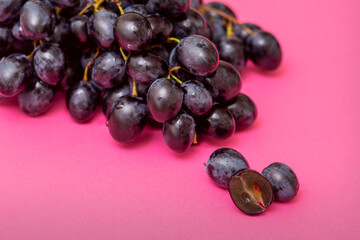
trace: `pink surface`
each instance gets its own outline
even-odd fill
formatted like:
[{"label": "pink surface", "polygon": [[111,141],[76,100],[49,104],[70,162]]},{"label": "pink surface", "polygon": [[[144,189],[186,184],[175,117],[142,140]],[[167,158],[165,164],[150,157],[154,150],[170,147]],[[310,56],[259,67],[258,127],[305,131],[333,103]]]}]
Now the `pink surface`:
[{"label": "pink surface", "polygon": [[[264,74],[252,66],[245,71],[242,91],[254,99],[258,107],[259,115],[257,122],[251,129],[238,133],[230,140],[223,142],[204,142],[183,155],[175,154],[166,148],[160,131],[148,127],[139,141],[131,146],[119,145],[113,141],[105,125],[105,118],[99,110],[95,119],[88,124],[82,125],[74,123],[67,113],[63,94],[59,94],[54,108],[44,116],[37,118],[26,117],[19,109],[15,100],[0,102],[0,240],[21,239],[360,239],[360,208],[358,202],[360,195],[360,150],[359,146],[360,122],[360,71],[359,64],[360,44],[359,17],[360,3],[354,0],[344,1],[293,1],[277,0],[269,1],[257,0],[236,2],[227,0],[228,4],[234,8],[242,21],[251,21],[259,24],[276,35],[281,42],[284,54],[283,66],[274,73]],[[223,146],[235,148],[247,158],[252,168],[259,171],[274,161],[285,162],[295,170],[300,182],[300,192],[295,200],[286,204],[274,203],[262,216],[250,217],[237,210],[226,191],[215,186],[207,176],[203,164],[215,149]]]}]

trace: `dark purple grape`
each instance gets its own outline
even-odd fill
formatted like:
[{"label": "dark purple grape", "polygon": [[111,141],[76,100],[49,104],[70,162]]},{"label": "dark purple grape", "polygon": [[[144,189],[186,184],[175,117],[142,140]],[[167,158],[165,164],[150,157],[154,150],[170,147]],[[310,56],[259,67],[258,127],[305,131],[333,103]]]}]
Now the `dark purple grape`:
[{"label": "dark purple grape", "polygon": [[20,22],[15,23],[12,29],[12,35],[17,39],[23,41],[23,40],[27,40],[27,39],[20,24]]},{"label": "dark purple grape", "polygon": [[119,85],[124,82],[126,73],[126,67],[125,62],[120,53],[111,51],[103,53],[96,58],[92,67],[92,80],[96,83],[103,88],[112,88],[117,85]]},{"label": "dark purple grape", "polygon": [[228,101],[235,97],[239,92],[241,88],[241,78],[239,72],[235,68],[235,67],[228,63],[221,60],[218,67],[214,73],[204,78],[203,82],[204,84],[211,94],[215,101],[219,102],[223,102]]},{"label": "dark purple grape", "polygon": [[162,78],[167,76],[169,72],[168,66],[165,60],[160,57],[148,52],[142,52],[138,53],[132,53],[127,62],[127,71],[129,76],[138,83],[143,84],[149,85],[157,79]]},{"label": "dark purple grape", "polygon": [[19,16],[20,11],[24,0],[1,0],[0,3],[0,23],[6,23],[10,22]]},{"label": "dark purple grape", "polygon": [[148,91],[147,98],[148,107],[151,114],[154,119],[159,122],[163,122],[167,121],[175,116],[179,111],[182,105],[183,101],[183,92],[181,88],[177,82],[171,79],[165,78],[161,78],[152,83]]},{"label": "dark purple grape", "polygon": [[14,38],[12,34],[12,30],[6,27],[1,27],[0,25],[0,55],[10,49],[15,39]]},{"label": "dark purple grape", "polygon": [[152,32],[152,36],[151,43],[154,44],[161,43],[167,40],[169,36],[173,30],[173,26],[171,22],[166,18],[160,15],[156,15],[147,17],[151,27]]},{"label": "dark purple grape", "polygon": [[18,96],[18,102],[21,110],[26,114],[30,116],[38,116],[46,112],[50,109],[53,104],[55,98],[56,92],[56,88],[53,86],[45,83],[36,77],[35,77]]},{"label": "dark purple grape", "polygon": [[83,69],[85,69],[88,64],[95,55],[96,53],[96,49],[91,48],[81,54],[80,62]]},{"label": "dark purple grape", "polygon": [[129,6],[125,8],[124,9],[124,13],[137,13],[145,17],[151,16],[150,15],[145,8],[145,5],[143,4],[134,4]]},{"label": "dark purple grape", "polygon": [[[221,11],[226,14],[236,19],[236,15],[235,14],[230,7],[225,4],[221,2],[210,2],[206,4],[205,5],[205,6]],[[223,17],[218,14],[217,13],[213,11],[210,11],[205,14],[205,16],[208,18],[218,18],[222,19]]]},{"label": "dark purple grape", "polygon": [[108,113],[112,105],[115,101],[121,97],[131,95],[131,90],[129,84],[124,84],[124,85],[114,88],[105,90],[103,97],[102,107],[103,113],[106,115],[104,116],[108,116]]},{"label": "dark purple grape", "polygon": [[96,109],[100,99],[100,95],[97,89],[89,82],[80,81],[77,85],[73,86],[66,94],[66,105],[69,112],[74,121],[81,123],[87,122],[93,118],[95,114]]},{"label": "dark purple grape", "polygon": [[87,28],[88,16],[84,15],[79,15],[81,16],[75,16],[75,17],[71,19],[70,27],[71,31],[81,43],[84,43],[88,41],[89,39]]},{"label": "dark purple grape", "polygon": [[178,17],[182,14],[187,12],[190,6],[190,0],[148,0],[146,4],[145,3],[146,10],[150,13],[159,13],[165,16],[170,18],[174,18]]},{"label": "dark purple grape", "polygon": [[280,45],[278,41],[271,33],[264,31],[259,31],[254,33],[249,37],[247,39],[246,43],[249,54],[250,59],[254,62],[254,64],[261,68],[265,70],[273,70],[277,69],[280,65],[282,60],[282,51]]},{"label": "dark purple grape", "polygon": [[167,64],[169,64],[169,59],[170,53],[167,47],[163,44],[160,46],[154,47],[149,50],[149,52],[160,57],[165,61],[166,61]]},{"label": "dark purple grape", "polygon": [[25,88],[26,83],[31,79],[33,73],[33,69],[31,61],[24,55],[20,54],[12,54],[7,57],[1,59],[0,64],[0,95],[7,97],[12,97],[16,95]]},{"label": "dark purple grape", "polygon": [[65,75],[67,68],[67,61],[64,53],[57,44],[42,44],[36,48],[33,59],[34,68],[39,78],[46,83],[53,85],[57,85],[58,82],[62,81]]},{"label": "dark purple grape", "polygon": [[236,131],[242,130],[247,128],[253,124],[257,117],[257,110],[256,106],[252,100],[246,95],[241,93],[239,93],[236,97],[226,104],[227,105],[227,109],[230,111],[234,118],[236,125]]},{"label": "dark purple grape", "polygon": [[219,64],[219,56],[218,52],[216,48],[209,40],[202,36],[197,35],[193,35],[185,38],[180,41],[176,48],[175,53],[175,57],[177,62],[186,70],[195,75],[200,76],[207,76],[215,71]]},{"label": "dark purple grape", "polygon": [[51,3],[47,0],[28,0],[23,6],[20,13],[20,23],[25,35],[28,39],[35,40],[41,40],[51,35],[54,30],[56,22],[56,17],[54,8]]},{"label": "dark purple grape", "polygon": [[79,5],[79,0],[50,0],[53,5],[56,6],[60,7],[61,8],[70,8],[76,6],[78,3]]},{"label": "dark purple grape", "polygon": [[272,186],[275,196],[275,200],[282,202],[286,202],[292,200],[297,195],[299,188],[299,183],[297,177],[291,168],[285,164],[277,162],[271,164],[262,171],[262,175],[269,181]]},{"label": "dark purple grape", "polygon": [[229,63],[233,65],[239,72],[243,71],[246,65],[246,56],[243,43],[242,40],[234,36],[225,36],[220,41],[218,50],[220,59]]},{"label": "dark purple grape", "polygon": [[259,26],[253,23],[242,23],[241,25],[246,27],[253,31],[256,31],[261,30],[263,29]]},{"label": "dark purple grape", "polygon": [[87,26],[88,35],[92,37],[98,45],[104,48],[110,48],[113,43],[115,39],[114,30],[114,25],[116,21],[117,17],[117,14],[107,10],[101,10],[97,12],[93,14],[92,14],[88,21]]},{"label": "dark purple grape", "polygon": [[145,49],[150,43],[152,37],[152,33],[151,26],[148,20],[143,16],[139,14],[135,13],[125,13],[117,18],[115,25],[115,33],[118,44],[124,49],[128,51],[139,51]]},{"label": "dark purple grape", "polygon": [[60,18],[57,23],[51,36],[47,37],[46,40],[47,42],[56,43],[57,43],[65,47],[66,45],[70,43],[72,39],[71,40],[72,35],[71,33],[70,24],[68,20],[64,18]]},{"label": "dark purple grape", "polygon": [[184,92],[184,98],[183,103],[190,113],[191,113],[198,116],[207,113],[211,108],[213,104],[212,96],[202,83],[198,81],[194,80],[190,80],[185,82],[181,86]]},{"label": "dark purple grape", "polygon": [[193,142],[195,134],[195,121],[192,116],[184,112],[179,112],[175,117],[163,123],[162,131],[164,139],[166,143],[169,148],[176,152],[182,153],[189,149]]},{"label": "dark purple grape", "polygon": [[65,77],[63,79],[60,83],[62,90],[67,91],[74,86],[78,84],[83,76],[82,75],[83,70],[80,64],[78,63],[73,63],[73,61],[72,60],[70,64],[68,64],[67,69],[65,73]]},{"label": "dark purple grape", "polygon": [[182,39],[190,35],[204,35],[206,30],[206,21],[202,15],[199,11],[193,8],[190,8],[186,13],[174,21],[173,22],[174,29],[173,30],[172,36],[173,36],[179,39]]},{"label": "dark purple grape", "polygon": [[263,213],[272,203],[274,198],[274,194],[271,185],[268,180],[259,173],[252,170],[248,169],[239,172],[232,177],[229,184],[229,191],[232,199],[237,208],[243,212],[249,215],[257,215]]},{"label": "dark purple grape", "polygon": [[237,24],[233,26],[234,34],[244,42],[245,42],[247,38],[251,35],[252,32],[256,32],[260,30],[261,30],[261,26],[260,28],[258,25],[250,23],[243,23],[240,25]]},{"label": "dark purple grape", "polygon": [[211,30],[211,39],[218,48],[220,47],[220,43],[222,38],[226,36],[227,36],[227,29],[225,24],[224,26],[224,22],[223,19],[219,18],[209,18],[211,19],[207,19],[208,25],[210,26]]},{"label": "dark purple grape", "polygon": [[250,168],[246,160],[240,153],[233,149],[229,148],[220,148],[213,152],[205,165],[206,167],[206,171],[209,177],[219,186],[223,188],[228,189],[230,180],[233,175],[238,172]]},{"label": "dark purple grape", "polygon": [[107,124],[111,135],[117,142],[126,143],[133,142],[136,138],[140,136],[144,129],[146,125],[148,118],[148,112],[147,107],[145,102],[138,98],[134,98],[130,96],[123,96],[116,101],[112,106],[109,113],[108,120]]},{"label": "dark purple grape", "polygon": [[235,122],[233,117],[229,111],[226,108],[219,105],[214,105],[212,109],[211,109],[209,113],[205,114],[201,122],[201,127],[206,136],[216,140],[224,140],[229,138],[234,134],[235,130]]}]

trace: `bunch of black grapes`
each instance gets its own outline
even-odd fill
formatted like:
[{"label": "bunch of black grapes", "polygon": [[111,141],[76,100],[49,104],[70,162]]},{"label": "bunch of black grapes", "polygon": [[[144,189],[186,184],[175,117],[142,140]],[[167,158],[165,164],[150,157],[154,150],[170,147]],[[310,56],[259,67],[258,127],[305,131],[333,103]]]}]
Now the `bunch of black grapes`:
[{"label": "bunch of black grapes", "polygon": [[253,24],[247,23],[240,24],[232,10],[221,2],[212,2],[205,4],[197,0],[28,0],[9,0],[0,2],[0,99],[17,97],[21,110],[31,116],[37,116],[49,110],[59,90],[66,91],[66,105],[71,116],[76,122],[83,123],[88,121],[93,117],[98,105],[102,104],[111,136],[118,142],[131,142],[139,137],[149,122],[161,125],[164,138],[168,147],[177,152],[184,152],[202,136],[220,140],[230,138],[236,130],[241,130],[251,125],[256,118],[257,112],[255,104],[249,97],[241,93],[241,74],[249,59],[261,69],[270,71],[279,67],[282,57],[281,48],[276,38],[270,33]]}]

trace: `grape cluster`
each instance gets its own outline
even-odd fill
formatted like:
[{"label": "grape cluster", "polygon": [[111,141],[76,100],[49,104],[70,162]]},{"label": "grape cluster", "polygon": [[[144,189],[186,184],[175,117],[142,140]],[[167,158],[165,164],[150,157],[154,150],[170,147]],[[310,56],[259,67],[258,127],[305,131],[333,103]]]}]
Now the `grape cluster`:
[{"label": "grape cluster", "polygon": [[229,148],[220,148],[213,152],[205,164],[207,173],[211,180],[218,186],[229,190],[231,198],[236,206],[243,212],[249,215],[257,215],[262,213],[271,205],[274,200],[281,202],[287,202],[295,198],[299,189],[299,184],[297,176],[289,166],[283,163],[276,162],[271,164],[264,169],[261,174],[249,168],[248,162],[240,153],[233,149]]},{"label": "grape cluster", "polygon": [[50,109],[58,91],[66,91],[66,105],[69,113],[76,122],[83,123],[89,121],[94,115],[98,105],[102,104],[110,134],[117,141],[123,143],[131,142],[139,137],[149,122],[160,124],[166,145],[176,152],[184,152],[193,144],[197,143],[201,136],[222,140],[231,137],[235,131],[247,128],[256,120],[257,111],[254,102],[247,96],[241,93],[241,73],[244,69],[248,59],[263,70],[273,70],[279,67],[282,57],[281,49],[278,41],[273,35],[254,24],[246,23],[240,24],[232,10],[223,3],[215,2],[203,4],[201,0],[20,0],[0,1],[0,98],[9,98],[17,96],[21,110],[31,116],[38,116]]}]

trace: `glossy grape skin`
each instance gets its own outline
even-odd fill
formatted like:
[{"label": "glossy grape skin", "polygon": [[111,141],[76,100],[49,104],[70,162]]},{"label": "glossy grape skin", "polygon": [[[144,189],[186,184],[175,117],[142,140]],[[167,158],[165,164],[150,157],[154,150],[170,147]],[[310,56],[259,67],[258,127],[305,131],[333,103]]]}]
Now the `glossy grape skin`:
[{"label": "glossy grape skin", "polygon": [[246,56],[243,41],[238,38],[235,36],[225,36],[220,41],[218,50],[220,59],[229,63],[233,65],[239,72],[243,71],[246,65]]},{"label": "glossy grape skin", "polygon": [[7,57],[1,59],[0,64],[0,95],[7,97],[12,97],[16,95],[25,88],[26,83],[29,81],[34,71],[32,65],[31,61],[24,55],[20,54],[12,54]]},{"label": "glossy grape skin", "polygon": [[248,50],[250,59],[254,62],[254,64],[263,69],[269,71],[277,69],[280,65],[282,60],[282,51],[280,45],[278,41],[271,33],[264,31],[259,31],[254,33],[249,37],[247,38],[246,43]]},{"label": "glossy grape skin", "polygon": [[79,5],[79,0],[50,0],[53,5],[56,6],[57,6],[61,8],[68,8],[76,6],[78,3]]},{"label": "glossy grape skin", "polygon": [[151,15],[150,12],[149,14],[145,8],[145,5],[143,4],[134,4],[125,8],[124,9],[124,13],[137,13],[145,17],[147,17]]},{"label": "glossy grape skin", "polygon": [[6,23],[10,22],[14,19],[18,17],[24,0],[1,0],[0,3],[0,23]]},{"label": "glossy grape skin", "polygon": [[14,40],[11,29],[10,29],[6,27],[1,27],[0,25],[0,54],[4,53],[5,52],[10,49],[12,44],[13,44]]},{"label": "glossy grape skin", "polygon": [[241,78],[239,72],[235,68],[235,67],[228,63],[221,60],[218,67],[214,73],[204,78],[203,82],[204,84],[211,94],[214,100],[218,102],[223,102],[228,101],[235,97],[239,92],[241,88]]},{"label": "glossy grape skin", "polygon": [[177,46],[175,52],[175,57],[180,66],[191,73],[197,76],[206,76],[214,72],[217,68],[219,64],[219,56],[218,52],[216,48],[209,40],[202,36],[197,35],[193,35],[185,38],[180,41]]},{"label": "glossy grape skin", "polygon": [[202,83],[198,81],[194,80],[190,80],[183,83],[181,87],[183,89],[184,95],[183,105],[187,108],[188,111],[194,115],[199,116],[204,114],[208,112],[211,108],[213,104],[212,96]]},{"label": "glossy grape skin", "polygon": [[150,43],[152,37],[152,33],[151,26],[148,20],[143,16],[139,14],[135,13],[125,13],[117,18],[115,25],[115,33],[118,44],[124,49],[128,51],[139,51],[145,49]]},{"label": "glossy grape skin", "polygon": [[26,36],[25,36],[22,28],[19,21],[18,23],[17,21],[17,24],[16,22],[12,28],[12,34],[16,39],[21,40],[27,40]]},{"label": "glossy grape skin", "polygon": [[149,22],[151,27],[152,33],[152,37],[151,42],[152,46],[154,44],[161,43],[167,40],[173,30],[173,26],[171,22],[166,18],[162,16],[158,15],[157,15],[146,17]]},{"label": "glossy grape skin", "polygon": [[217,140],[224,140],[229,138],[234,134],[235,130],[235,121],[233,117],[229,111],[224,107],[219,105],[214,105],[210,111],[206,114],[203,117],[201,121],[201,129],[205,134],[207,136],[212,139]]},{"label": "glossy grape skin", "polygon": [[97,83],[100,87],[105,88],[111,88],[122,83],[126,80],[124,77],[126,74],[126,67],[125,62],[120,53],[112,51],[104,52],[97,57],[92,67],[92,80]]},{"label": "glossy grape skin", "polygon": [[190,35],[204,35],[206,30],[206,21],[205,19],[199,11],[193,8],[189,8],[189,10],[184,14],[174,21],[173,22],[174,29],[172,34],[175,38],[182,39]]},{"label": "glossy grape skin", "polygon": [[146,4],[145,3],[146,10],[150,13],[159,13],[165,16],[170,18],[174,18],[178,17],[182,14],[187,12],[190,6],[190,0],[148,0]]},{"label": "glossy grape skin", "polygon": [[162,131],[164,139],[168,147],[175,152],[182,153],[188,150],[191,146],[193,142],[195,134],[195,121],[193,117],[185,112],[179,112],[175,117],[163,123]]},{"label": "glossy grape skin", "polygon": [[165,60],[160,57],[153,54],[149,52],[145,52],[135,53],[131,54],[131,55],[127,61],[127,72],[130,77],[138,83],[143,84],[149,85],[157,79],[162,78],[167,76],[169,72],[168,66]]},{"label": "glossy grape skin", "polygon": [[104,48],[108,48],[111,47],[115,39],[114,30],[114,25],[116,21],[117,17],[117,14],[107,10],[99,10],[99,11],[91,15],[89,19],[88,20],[87,27],[88,35],[92,37],[98,45]]},{"label": "glossy grape skin", "polygon": [[51,3],[47,0],[28,0],[23,6],[20,13],[20,23],[25,35],[28,39],[35,40],[40,40],[44,39],[50,35],[51,35],[54,30],[56,22],[56,17],[54,8]]},{"label": "glossy grape skin", "polygon": [[234,118],[236,125],[236,131],[244,130],[253,124],[257,117],[257,109],[255,104],[247,95],[240,93],[235,97],[235,98],[230,101],[226,103],[228,111],[229,110],[230,111]]},{"label": "glossy grape skin", "polygon": [[234,203],[238,209],[245,213],[249,215],[257,215],[263,213],[272,203],[274,199],[274,194],[271,185],[268,180],[259,173],[253,170],[246,169],[235,174],[231,179],[229,183],[229,189],[230,195]]},{"label": "glossy grape skin", "polygon": [[96,109],[100,99],[100,95],[97,89],[89,82],[80,81],[77,85],[73,86],[66,94],[66,105],[69,112],[74,121],[80,123],[84,123],[90,121],[94,117]]},{"label": "glossy grape skin", "polygon": [[236,150],[229,148],[221,148],[214,151],[210,156],[210,157],[205,165],[206,167],[206,171],[211,180],[213,180],[218,186],[223,188],[228,189],[230,180],[233,175],[238,172],[249,168],[249,165],[245,158],[238,152]]},{"label": "glossy grape skin", "polygon": [[75,17],[71,19],[70,28],[72,33],[76,36],[77,40],[83,43],[87,42],[89,39],[88,33],[87,32],[87,28],[88,16],[84,15],[79,15],[81,16],[75,16]]},{"label": "glossy grape skin", "polygon": [[183,92],[181,88],[177,82],[173,80],[165,78],[162,78],[155,81],[150,87],[148,91],[147,98],[148,107],[153,119],[159,122],[163,122],[167,121],[175,116],[179,111],[182,105],[183,101]]},{"label": "glossy grape skin", "polygon": [[108,113],[112,105],[115,101],[121,97],[131,95],[131,90],[129,84],[125,84],[114,88],[105,90],[104,92],[102,104],[102,109],[105,116],[108,116]]},{"label": "glossy grape skin", "polygon": [[21,110],[26,114],[30,116],[38,116],[48,111],[52,106],[55,99],[56,92],[56,88],[53,86],[45,83],[36,77],[26,86],[26,87],[23,91],[19,93],[18,98],[18,102]]},{"label": "glossy grape skin", "polygon": [[290,167],[282,163],[276,162],[271,164],[262,171],[262,175],[270,182],[274,191],[276,201],[285,202],[292,200],[297,195],[299,188],[299,183],[296,175]]},{"label": "glossy grape skin", "polygon": [[61,49],[58,44],[42,44],[36,48],[33,59],[34,68],[39,78],[46,83],[53,85],[57,85],[58,82],[62,81],[65,75],[67,68],[67,61],[66,57],[64,53]]},{"label": "glossy grape skin", "polygon": [[147,107],[145,102],[138,98],[134,98],[130,96],[123,96],[116,101],[111,108],[109,113],[107,125],[110,133],[113,138],[118,142],[123,143],[127,143],[132,142],[141,135],[146,125],[148,118],[148,112]]}]

